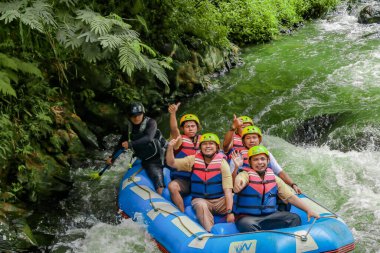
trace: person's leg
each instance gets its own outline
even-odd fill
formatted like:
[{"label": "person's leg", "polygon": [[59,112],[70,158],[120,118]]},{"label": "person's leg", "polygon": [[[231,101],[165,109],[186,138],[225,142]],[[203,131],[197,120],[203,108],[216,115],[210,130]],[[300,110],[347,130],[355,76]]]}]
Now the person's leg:
[{"label": "person's leg", "polygon": [[196,215],[200,223],[205,229],[206,231],[210,232],[212,227],[214,224],[214,218],[211,212],[211,207],[209,204],[208,200],[200,198],[194,198],[192,201],[192,206],[194,209],[196,213]]},{"label": "person's leg", "polygon": [[148,162],[146,161],[142,163],[142,165],[146,172],[148,176],[151,180],[152,181],[157,192],[158,193],[161,195],[164,188],[165,187],[164,182],[163,168],[160,161],[150,161]]},{"label": "person's leg", "polygon": [[183,199],[181,195],[181,188],[179,183],[177,179],[173,179],[169,184],[168,187],[170,194],[172,200],[174,204],[178,207],[181,212],[184,212],[184,203]]},{"label": "person's leg", "polygon": [[272,214],[263,217],[263,219],[259,222],[259,226],[260,226],[262,230],[268,230],[284,228],[299,226],[301,223],[300,217],[297,214],[285,211],[280,211],[282,212],[276,212]]},{"label": "person's leg", "polygon": [[246,215],[248,216],[244,216],[238,219],[235,224],[236,224],[237,229],[241,232],[250,232],[257,231],[261,230],[261,226],[260,228],[259,223],[261,217],[252,216]]}]

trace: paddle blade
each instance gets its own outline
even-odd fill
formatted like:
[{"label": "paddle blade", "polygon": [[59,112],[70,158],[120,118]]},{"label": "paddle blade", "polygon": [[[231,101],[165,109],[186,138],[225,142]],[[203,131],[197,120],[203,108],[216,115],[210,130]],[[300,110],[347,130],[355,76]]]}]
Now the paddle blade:
[{"label": "paddle blade", "polygon": [[92,180],[99,180],[101,177],[98,172],[94,172],[89,175]]}]

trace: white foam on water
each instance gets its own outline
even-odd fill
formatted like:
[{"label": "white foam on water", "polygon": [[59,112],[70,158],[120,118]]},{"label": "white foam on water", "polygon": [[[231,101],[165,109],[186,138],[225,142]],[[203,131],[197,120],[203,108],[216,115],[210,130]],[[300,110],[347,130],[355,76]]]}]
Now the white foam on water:
[{"label": "white foam on water", "polygon": [[156,253],[160,252],[154,242],[146,231],[145,227],[130,220],[123,220],[119,225],[112,225],[99,222],[89,229],[83,230],[74,229],[66,232],[69,234],[76,234],[80,232],[84,234],[83,238],[79,238],[68,243],[62,243],[55,245],[55,249],[64,246],[70,249],[69,252],[88,253],[102,253],[106,252],[119,253],[132,253],[139,252]]},{"label": "white foam on water", "polygon": [[355,60],[350,63],[349,64],[335,70],[332,74],[328,75],[327,80],[331,85],[342,86],[348,86],[366,90],[366,89],[376,87],[380,87],[380,59],[379,55],[380,47],[377,47],[376,49],[369,51],[365,54],[362,50],[359,55],[359,52],[356,52],[354,56]]}]

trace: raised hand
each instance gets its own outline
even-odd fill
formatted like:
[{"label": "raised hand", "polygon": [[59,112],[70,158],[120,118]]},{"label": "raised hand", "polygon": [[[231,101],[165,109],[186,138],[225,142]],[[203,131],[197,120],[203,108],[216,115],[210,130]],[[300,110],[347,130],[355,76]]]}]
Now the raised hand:
[{"label": "raised hand", "polygon": [[169,105],[168,110],[168,111],[171,115],[172,113],[176,113],[181,103],[179,101],[177,104],[173,104]]},{"label": "raised hand", "polygon": [[233,122],[231,128],[234,129],[240,128],[243,124],[242,120],[237,117],[236,116],[234,113],[234,117]]},{"label": "raised hand", "polygon": [[234,150],[231,154],[231,158],[232,158],[235,164],[235,168],[237,167],[241,167],[243,164],[243,159],[240,153],[238,152],[240,151]]},{"label": "raised hand", "polygon": [[181,138],[183,137],[179,136],[178,137],[169,141],[168,146],[168,147],[173,148],[177,143],[180,139]]}]

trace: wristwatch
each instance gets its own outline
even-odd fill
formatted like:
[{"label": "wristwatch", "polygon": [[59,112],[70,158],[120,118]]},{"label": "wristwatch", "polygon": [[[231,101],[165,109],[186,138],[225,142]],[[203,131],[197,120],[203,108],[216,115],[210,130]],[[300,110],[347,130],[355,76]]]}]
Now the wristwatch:
[{"label": "wristwatch", "polygon": [[228,209],[226,213],[229,214],[233,213],[231,209]]}]

